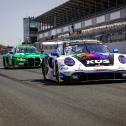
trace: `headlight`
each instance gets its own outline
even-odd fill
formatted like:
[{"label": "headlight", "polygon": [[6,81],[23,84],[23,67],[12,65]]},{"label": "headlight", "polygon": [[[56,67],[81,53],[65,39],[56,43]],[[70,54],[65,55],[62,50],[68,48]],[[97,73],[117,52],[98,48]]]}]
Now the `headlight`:
[{"label": "headlight", "polygon": [[18,58],[18,57],[15,59],[22,61],[27,60],[24,58]]},{"label": "headlight", "polygon": [[120,63],[125,64],[126,64],[126,57],[124,55],[120,55],[118,58]]},{"label": "headlight", "polygon": [[68,57],[66,59],[65,57],[64,63],[69,66],[74,66],[75,64],[75,62],[72,58]]}]

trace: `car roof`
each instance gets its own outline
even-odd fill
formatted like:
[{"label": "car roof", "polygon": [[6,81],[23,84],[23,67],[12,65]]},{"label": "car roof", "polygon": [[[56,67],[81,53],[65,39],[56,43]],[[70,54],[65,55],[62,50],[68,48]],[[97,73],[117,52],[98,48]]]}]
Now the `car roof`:
[{"label": "car roof", "polygon": [[76,40],[66,41],[65,44],[67,46],[79,44],[91,43],[98,44],[102,44],[102,42],[98,40],[92,40],[87,39],[83,40]]},{"label": "car roof", "polygon": [[80,40],[71,40],[67,42],[78,42],[76,43],[80,42],[81,44],[81,42],[90,43],[102,43],[98,40],[88,39],[84,39]]},{"label": "car roof", "polygon": [[80,42],[87,43],[102,43],[98,40],[88,39],[84,39],[82,40],[70,40],[56,41],[45,41],[41,43],[44,45],[53,45],[57,44],[70,43],[80,43],[78,42],[82,43]]},{"label": "car roof", "polygon": [[62,44],[65,42],[63,41],[45,41],[47,42],[42,42],[43,45],[51,45]]},{"label": "car roof", "polygon": [[36,48],[34,46],[30,45],[17,45],[16,48]]}]

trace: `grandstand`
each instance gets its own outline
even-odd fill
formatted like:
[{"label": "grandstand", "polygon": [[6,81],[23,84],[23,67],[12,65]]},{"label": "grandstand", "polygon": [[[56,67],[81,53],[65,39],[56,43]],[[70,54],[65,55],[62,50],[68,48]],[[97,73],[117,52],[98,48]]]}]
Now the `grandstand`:
[{"label": "grandstand", "polygon": [[116,44],[117,43],[122,42],[126,45],[125,43],[126,39],[126,0],[68,0],[68,1],[57,7],[44,13],[37,17],[36,18],[36,19],[39,23],[38,42],[55,39],[82,39],[89,38],[101,40],[104,42],[109,43],[114,43],[115,46]]}]

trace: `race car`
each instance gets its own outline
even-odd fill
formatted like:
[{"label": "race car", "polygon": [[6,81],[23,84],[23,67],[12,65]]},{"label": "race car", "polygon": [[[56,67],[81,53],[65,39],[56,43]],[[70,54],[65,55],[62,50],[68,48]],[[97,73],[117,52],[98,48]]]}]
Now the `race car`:
[{"label": "race car", "polygon": [[41,62],[41,59],[44,58],[45,55],[44,54],[40,54],[34,46],[28,45],[17,45],[16,48],[14,48],[6,54],[3,55],[3,64],[4,68],[12,68],[27,67],[40,67],[41,65],[40,66]]},{"label": "race car", "polygon": [[81,82],[98,80],[121,79],[125,78],[126,72],[126,55],[118,53],[118,49],[113,49],[112,53],[105,44],[97,40],[75,40],[73,41],[65,41],[59,44],[57,43],[59,42],[55,42],[58,46],[54,49],[42,60],[42,73],[44,80],[49,79],[57,82],[58,84],[68,82]]}]

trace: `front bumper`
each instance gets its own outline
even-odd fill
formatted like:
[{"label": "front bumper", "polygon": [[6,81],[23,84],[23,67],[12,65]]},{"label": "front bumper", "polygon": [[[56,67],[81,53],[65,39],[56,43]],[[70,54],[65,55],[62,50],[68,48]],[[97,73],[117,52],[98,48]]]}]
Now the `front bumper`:
[{"label": "front bumper", "polygon": [[15,65],[17,67],[40,67],[40,61],[41,63],[40,58],[28,58],[23,61],[19,60],[16,60]]},{"label": "front bumper", "polygon": [[60,75],[60,79],[64,81],[65,83],[66,81],[69,82],[67,81],[72,82],[77,82],[75,81],[79,82],[77,81],[81,82],[88,81],[107,80],[115,80],[122,79],[126,79],[126,71],[113,71],[111,72],[104,72],[90,73],[79,72],[65,73],[61,73]]}]

